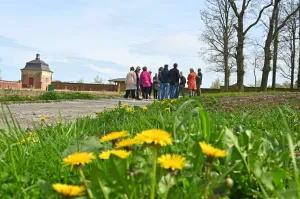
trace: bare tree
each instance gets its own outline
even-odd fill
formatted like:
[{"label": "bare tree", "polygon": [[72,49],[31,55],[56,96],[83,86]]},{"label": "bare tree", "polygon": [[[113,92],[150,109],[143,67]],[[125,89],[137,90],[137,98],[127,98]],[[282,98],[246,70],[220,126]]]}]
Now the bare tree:
[{"label": "bare tree", "polygon": [[84,83],[84,79],[82,78],[80,79],[75,83]]},{"label": "bare tree", "polygon": [[232,55],[232,52],[235,46],[234,37],[234,29],[233,25],[235,22],[235,17],[232,11],[228,0],[205,0],[206,8],[200,11],[201,18],[205,25],[205,29],[201,36],[201,40],[206,43],[208,47],[203,49],[201,53],[204,58],[206,62],[213,65],[210,69],[211,71],[224,73],[224,79],[225,91],[228,92],[229,88],[230,75],[234,68],[234,59]]},{"label": "bare tree", "polygon": [[240,11],[239,11],[235,0],[228,0],[237,18],[238,23],[234,25],[235,29],[236,29],[238,42],[236,48],[236,52],[237,72],[237,83],[238,91],[243,91],[244,89],[244,76],[245,72],[244,65],[244,45],[246,36],[250,29],[254,27],[259,21],[265,9],[266,9],[272,5],[272,3],[265,6],[261,9],[260,9],[259,13],[254,22],[250,24],[247,28],[244,28],[244,21],[247,9],[248,9],[251,3],[251,0],[242,0]]},{"label": "bare tree", "polygon": [[216,80],[212,82],[212,84],[210,88],[215,89],[220,89],[221,83],[219,78],[216,79]]},{"label": "bare tree", "polygon": [[[296,15],[295,15],[291,17],[289,21],[287,21],[286,25],[281,34],[280,53],[280,57],[279,57],[282,64],[279,69],[279,71],[282,77],[289,80],[290,82],[290,89],[293,90],[294,86],[295,79],[296,73],[296,64],[297,50],[298,50],[296,45],[297,33],[297,20]],[[283,6],[283,14],[287,15],[291,12],[290,11],[295,9],[295,7],[294,0],[292,0]]]},{"label": "bare tree", "polygon": [[98,75],[94,78],[94,83],[97,84],[103,84],[104,82],[102,78]]},{"label": "bare tree", "polygon": [[267,37],[265,42],[264,53],[265,58],[264,61],[264,65],[263,69],[261,86],[261,90],[266,91],[267,89],[268,79],[269,73],[271,70],[271,46],[274,39],[278,35],[280,30],[284,27],[289,19],[297,13],[300,8],[299,4],[298,7],[290,12],[285,18],[280,25],[275,28],[275,24],[276,14],[278,14],[279,5],[281,2],[281,0],[275,0],[274,3],[272,12],[272,16],[270,17],[269,24],[269,29]]},{"label": "bare tree", "polygon": [[262,69],[263,58],[262,53],[263,55],[262,51],[258,45],[255,45],[252,53],[251,54],[252,56],[248,58],[250,65],[251,63],[254,77],[254,87],[256,88],[258,84],[259,83],[262,81],[258,80],[257,79],[257,71],[261,71]]}]

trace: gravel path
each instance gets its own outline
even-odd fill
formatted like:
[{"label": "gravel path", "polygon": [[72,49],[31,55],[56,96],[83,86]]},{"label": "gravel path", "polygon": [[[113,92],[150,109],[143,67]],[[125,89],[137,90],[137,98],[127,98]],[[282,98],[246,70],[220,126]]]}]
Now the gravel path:
[{"label": "gravel path", "polygon": [[[95,112],[100,112],[106,109],[111,109],[117,107],[119,100],[122,104],[127,103],[133,106],[143,106],[151,103],[153,100],[145,101],[130,100],[118,99],[103,99],[101,100],[85,100],[65,101],[61,102],[41,103],[12,104],[8,105],[9,109],[20,124],[22,128],[28,128],[32,127],[33,123],[40,123],[40,117],[46,117],[46,122],[50,123],[58,121],[61,115],[62,121],[69,121],[82,116],[89,115],[87,114],[95,115]],[[0,119],[0,128],[3,128],[3,123]],[[3,116],[2,110],[0,116]]]}]

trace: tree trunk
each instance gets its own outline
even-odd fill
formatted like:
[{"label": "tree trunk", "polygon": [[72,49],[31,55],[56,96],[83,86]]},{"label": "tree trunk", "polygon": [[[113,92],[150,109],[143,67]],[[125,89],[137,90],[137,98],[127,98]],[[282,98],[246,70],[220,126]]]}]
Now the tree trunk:
[{"label": "tree trunk", "polygon": [[269,29],[267,37],[265,43],[264,51],[264,55],[265,59],[264,60],[264,64],[261,83],[261,90],[263,91],[267,91],[268,81],[269,73],[271,70],[271,63],[270,63],[272,58],[271,57],[271,45],[274,38],[274,22],[276,17],[276,13],[278,13],[278,5],[280,1],[278,0],[276,1],[275,2],[274,7],[272,13],[269,24]]},{"label": "tree trunk", "polygon": [[[297,88],[299,92],[300,90],[300,11],[298,11],[298,15],[299,13],[298,18],[298,24],[299,28],[298,32],[299,31],[298,35],[299,41],[299,53],[298,68],[298,77],[297,82],[298,80],[297,84]],[[299,0],[298,4],[300,5],[300,0]]]},{"label": "tree trunk", "polygon": [[[276,80],[277,66],[278,54],[279,34],[276,34],[274,40],[274,44],[273,61],[273,68],[272,85],[272,90],[276,90]],[[275,31],[278,27],[278,18],[279,10],[278,8],[275,14],[274,25],[275,23]]]},{"label": "tree trunk", "polygon": [[291,61],[291,80],[290,87],[291,91],[293,90],[294,86],[294,77],[295,67],[296,63],[295,65],[296,57],[296,20],[297,19],[293,18],[292,29],[292,44],[291,48],[292,46]]},{"label": "tree trunk", "polygon": [[225,86],[225,91],[228,92],[229,90],[229,78],[230,74],[229,67],[229,59],[228,46],[226,45],[226,41],[224,41],[224,56],[223,54],[224,58],[225,78],[224,84]]},{"label": "tree trunk", "polygon": [[264,51],[264,64],[262,77],[261,84],[261,90],[263,91],[267,91],[268,81],[269,72],[271,71],[271,66],[270,68],[271,62],[271,48],[272,38],[270,38],[268,37],[265,44]]},{"label": "tree trunk", "polygon": [[238,43],[236,48],[236,52],[237,72],[237,82],[238,92],[243,92],[244,90],[244,72],[245,74],[244,67],[244,52],[243,54],[244,46],[244,41],[243,22],[243,18],[241,15],[238,19],[238,27],[237,31]]}]

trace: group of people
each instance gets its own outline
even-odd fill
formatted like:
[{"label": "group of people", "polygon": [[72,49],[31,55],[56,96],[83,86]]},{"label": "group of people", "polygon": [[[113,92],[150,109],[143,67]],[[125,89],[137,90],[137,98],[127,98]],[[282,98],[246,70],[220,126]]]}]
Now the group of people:
[{"label": "group of people", "polygon": [[159,68],[158,74],[157,72],[152,79],[152,72],[147,70],[147,68],[145,65],[142,69],[138,66],[135,68],[131,66],[130,71],[127,75],[125,80],[126,88],[125,98],[128,99],[131,94],[131,99],[141,100],[140,96],[140,92],[142,92],[142,99],[147,100],[151,98],[152,91],[153,89],[153,98],[160,100],[171,98],[170,99],[178,98],[180,94],[184,97],[185,95],[185,87],[187,83],[189,91],[189,96],[195,96],[196,92],[199,97],[201,93],[202,73],[200,68],[198,69],[198,73],[195,73],[193,68],[190,68],[190,72],[187,78],[187,80],[183,74],[183,71],[179,72],[177,63],[174,63],[173,68],[169,70],[169,66],[167,64]]}]

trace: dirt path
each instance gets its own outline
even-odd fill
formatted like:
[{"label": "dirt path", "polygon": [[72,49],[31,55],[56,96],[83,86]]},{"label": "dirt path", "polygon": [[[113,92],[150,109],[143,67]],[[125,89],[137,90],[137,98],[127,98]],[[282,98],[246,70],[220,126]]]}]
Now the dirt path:
[{"label": "dirt path", "polygon": [[[133,106],[143,106],[151,103],[153,101],[138,101],[134,100],[114,99],[104,99],[102,100],[82,100],[68,101],[48,103],[36,103],[14,104],[8,105],[13,115],[17,120],[20,124],[22,128],[32,127],[33,123],[40,122],[40,117],[46,117],[46,122],[50,123],[58,121],[60,114],[63,121],[69,121],[74,119],[78,117],[88,115],[88,114],[95,115],[95,112],[100,112],[106,109],[111,109],[117,107],[120,100],[122,104],[127,103]],[[0,120],[0,128],[3,128],[2,120]],[[0,113],[1,118],[2,117],[3,113]]]}]

